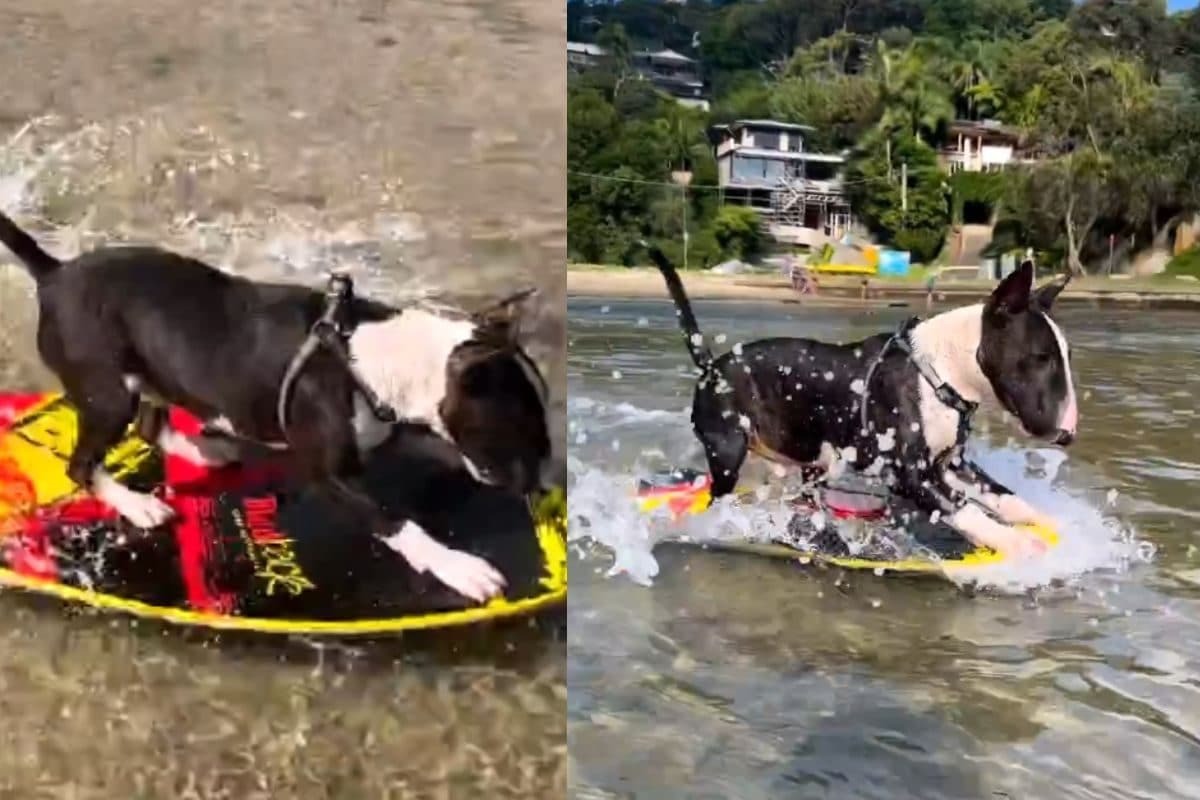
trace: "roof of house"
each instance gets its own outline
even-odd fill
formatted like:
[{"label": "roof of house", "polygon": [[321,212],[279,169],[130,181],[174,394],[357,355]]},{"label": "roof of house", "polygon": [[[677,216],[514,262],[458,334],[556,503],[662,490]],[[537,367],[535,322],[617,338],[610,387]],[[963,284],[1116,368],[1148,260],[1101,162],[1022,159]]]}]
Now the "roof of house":
[{"label": "roof of house", "polygon": [[766,119],[740,119],[734,121],[727,126],[731,129],[737,128],[748,127],[767,128],[779,130],[800,131],[812,132],[816,129],[812,126],[801,124],[784,122]]},{"label": "roof of house", "polygon": [[673,61],[679,63],[696,63],[695,60],[673,50],[668,48],[657,51],[638,51],[635,55],[648,57],[649,58],[664,61]]},{"label": "roof of house", "polygon": [[567,52],[573,52],[596,56],[601,56],[606,54],[605,49],[596,44],[567,41]]},{"label": "roof of house", "polygon": [[954,120],[947,125],[947,132],[953,134],[961,133],[974,136],[997,135],[1015,139],[1020,138],[1020,130],[1012,126],[1005,125],[997,120],[984,120],[980,121],[968,120]]}]

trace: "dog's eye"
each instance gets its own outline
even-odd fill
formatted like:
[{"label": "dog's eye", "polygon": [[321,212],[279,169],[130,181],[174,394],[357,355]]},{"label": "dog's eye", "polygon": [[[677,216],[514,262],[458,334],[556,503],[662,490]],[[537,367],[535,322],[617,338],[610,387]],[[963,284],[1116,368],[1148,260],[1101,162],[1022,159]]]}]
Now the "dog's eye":
[{"label": "dog's eye", "polygon": [[1028,371],[1047,366],[1053,358],[1051,354],[1045,353],[1031,353],[1020,360],[1019,365],[1023,371]]}]

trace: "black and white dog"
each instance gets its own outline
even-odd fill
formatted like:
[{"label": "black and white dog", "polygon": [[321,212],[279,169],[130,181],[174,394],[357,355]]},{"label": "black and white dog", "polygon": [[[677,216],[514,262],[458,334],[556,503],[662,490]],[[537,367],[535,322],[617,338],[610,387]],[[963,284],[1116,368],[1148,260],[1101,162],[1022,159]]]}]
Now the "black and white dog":
[{"label": "black and white dog", "polygon": [[[155,528],[173,514],[166,503],[118,484],[104,469],[105,455],[124,436],[143,396],[180,406],[220,430],[261,443],[286,444],[304,478],[331,490],[341,498],[379,512],[355,484],[364,453],[388,438],[392,426],[378,420],[356,387],[345,362],[322,347],[312,354],[293,382],[284,423],[276,411],[284,377],[303,342],[326,308],[324,294],[301,286],[258,283],[222,272],[196,260],[154,247],[104,247],[60,263],[8,217],[0,213],[0,238],[35,278],[39,308],[37,343],[40,356],[61,381],[66,395],[79,412],[79,433],[67,474],[141,528]],[[483,318],[412,308],[403,310],[355,298],[349,316],[358,323],[348,344],[356,366],[368,386],[406,422],[423,423],[455,444],[475,475],[524,495],[539,487],[550,452],[546,407],[546,386],[536,366],[516,342],[510,309]],[[388,543],[461,593],[482,600],[502,590],[503,578],[478,558],[436,560],[442,552],[418,526],[408,525]],[[190,438],[164,427],[157,437],[162,448],[201,463],[216,464],[236,459],[238,449],[219,437]],[[374,534],[389,537],[384,515],[375,512]]]},{"label": "black and white dog", "polygon": [[928,513],[937,513],[975,544],[1024,555],[1041,549],[1040,542],[1012,527],[1017,523],[1053,522],[961,456],[971,414],[979,403],[995,404],[1017,420],[1028,435],[1064,446],[1074,439],[1079,419],[1067,341],[1048,311],[1067,281],[1056,281],[1035,290],[1032,264],[1027,263],[1001,281],[987,301],[913,321],[896,334],[884,333],[844,345],[799,338],[769,338],[733,347],[733,351],[716,358],[705,343],[675,267],[658,250],[650,253],[665,279],[686,336],[689,352],[701,372],[693,398],[692,424],[707,456],[714,499],[732,492],[749,450],[775,463],[827,472],[836,465],[883,476],[897,493]]}]

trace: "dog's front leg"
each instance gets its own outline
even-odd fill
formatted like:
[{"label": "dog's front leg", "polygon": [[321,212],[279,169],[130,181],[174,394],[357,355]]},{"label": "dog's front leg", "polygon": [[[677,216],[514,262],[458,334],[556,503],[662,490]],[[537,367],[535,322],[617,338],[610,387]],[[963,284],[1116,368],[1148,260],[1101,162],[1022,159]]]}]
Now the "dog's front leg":
[{"label": "dog's front leg", "polygon": [[1005,486],[994,479],[975,463],[962,458],[958,464],[945,470],[944,479],[949,487],[970,496],[974,496],[987,508],[1006,522],[1012,524],[1035,524],[1053,528],[1057,526],[1054,519],[1035,508]]},{"label": "dog's front leg", "polygon": [[450,548],[430,536],[420,525],[410,521],[403,524],[398,531],[383,540],[394,550],[404,557],[418,573],[430,572],[445,585],[464,596],[481,603],[501,594],[506,585],[504,577],[486,560],[466,552]]},{"label": "dog's front leg", "polygon": [[105,377],[68,387],[67,397],[79,410],[79,435],[67,467],[68,477],[78,485],[90,489],[96,497],[114,509],[124,518],[139,528],[148,529],[159,527],[174,515],[174,510],[159,498],[129,489],[111,476],[104,467],[104,458],[108,451],[120,441],[135,416],[137,398],[120,384],[109,382]]},{"label": "dog's front leg", "polygon": [[936,472],[911,469],[902,474],[899,490],[929,514],[938,513],[948,523],[975,545],[1019,557],[1038,555],[1045,551],[1045,544],[1039,539],[989,515],[982,506],[946,484],[939,468]]}]

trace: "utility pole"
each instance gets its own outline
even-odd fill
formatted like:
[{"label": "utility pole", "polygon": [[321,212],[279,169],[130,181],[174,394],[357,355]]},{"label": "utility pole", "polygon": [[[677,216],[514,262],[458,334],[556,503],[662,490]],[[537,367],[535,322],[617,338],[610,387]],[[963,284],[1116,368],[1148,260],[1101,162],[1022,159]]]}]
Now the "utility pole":
[{"label": "utility pole", "polygon": [[689,237],[687,225],[687,189],[693,176],[692,172],[686,168],[686,163],[683,170],[676,171],[672,171],[671,176],[673,182],[680,186],[682,199],[683,251],[684,269],[688,269],[688,249]]},{"label": "utility pole", "polygon": [[687,224],[687,185],[683,184],[681,187],[683,202],[682,210],[683,230],[682,234],[683,242],[683,262],[685,272],[688,268],[688,250],[689,236]]},{"label": "utility pole", "polygon": [[907,213],[908,208],[907,195],[907,163],[905,160],[901,165],[901,196],[902,212]]}]

